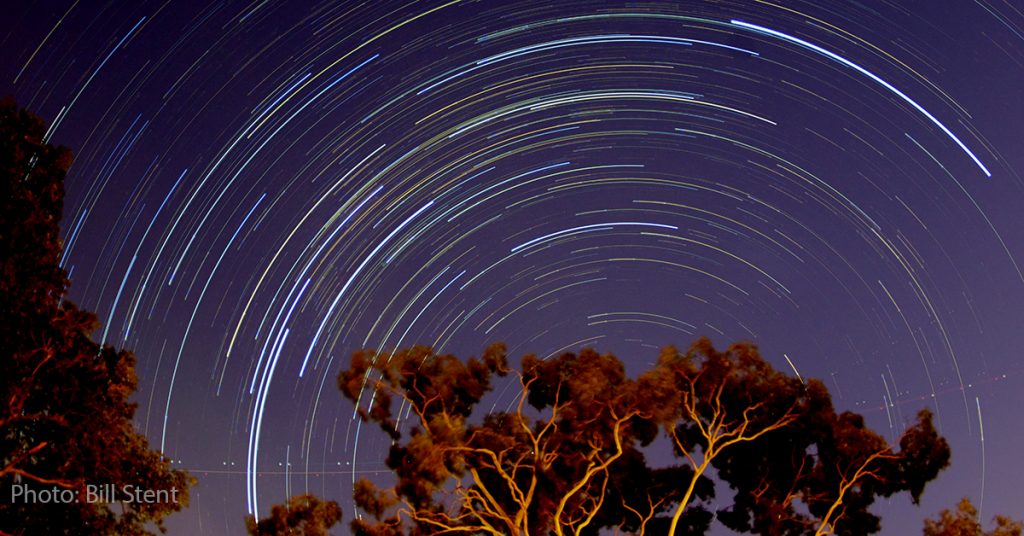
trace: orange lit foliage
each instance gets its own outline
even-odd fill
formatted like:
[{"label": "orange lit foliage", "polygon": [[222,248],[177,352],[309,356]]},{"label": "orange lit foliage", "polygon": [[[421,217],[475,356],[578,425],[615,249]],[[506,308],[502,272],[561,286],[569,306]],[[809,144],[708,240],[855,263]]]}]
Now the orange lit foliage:
[{"label": "orange lit foliage", "polygon": [[[826,388],[816,380],[806,383],[774,370],[750,344],[734,345],[724,352],[717,351],[703,338],[684,354],[667,347],[654,366],[634,380],[627,377],[620,359],[588,350],[543,361],[528,354],[517,371],[509,369],[503,345],[493,345],[479,358],[465,362],[418,347],[393,353],[357,352],[338,382],[344,395],[357,404],[362,419],[378,424],[394,440],[386,462],[398,479],[392,488],[380,489],[365,479],[355,484],[355,502],[367,514],[350,523],[356,535],[440,534],[591,535],[605,529],[637,534],[702,534],[708,529],[714,485],[705,473],[711,468],[736,491],[735,504],[718,512],[733,529],[761,534],[852,534],[866,526],[867,509],[875,495],[910,489],[915,497],[948,461],[948,447],[932,430],[928,416],[908,432],[897,455],[853,413],[835,414]],[[494,377],[518,376],[519,395],[507,410],[473,415]],[[653,466],[647,456],[683,459],[679,465]],[[658,434],[664,432],[671,450],[658,454]],[[811,514],[798,514],[794,502],[806,504]],[[409,414],[411,423],[403,423],[395,416]],[[931,440],[932,450],[914,444]]]},{"label": "orange lit foliage", "polygon": [[[152,528],[161,529],[163,518],[187,505],[187,489],[194,479],[175,469],[132,425],[136,405],[131,399],[137,385],[133,354],[93,341],[90,334],[99,326],[95,315],[65,300],[69,281],[59,262],[62,250],[59,225],[62,214],[64,176],[73,159],[69,150],[44,143],[45,125],[41,119],[20,108],[9,97],[0,100],[0,402],[0,534],[147,534]],[[136,489],[160,491],[170,501],[109,503],[87,500],[86,485],[130,485]],[[69,490],[77,499],[69,503],[13,501],[15,484],[33,490]]]},{"label": "orange lit foliage", "polygon": [[969,499],[964,498],[958,503],[956,513],[947,509],[942,511],[938,519],[926,519],[923,534],[927,536],[1021,536],[1024,524],[1004,516],[998,515],[994,517],[995,527],[990,531],[985,531],[979,519],[979,513]]},{"label": "orange lit foliage", "polygon": [[246,528],[248,536],[327,536],[331,527],[342,520],[342,512],[340,507],[335,501],[323,501],[310,494],[292,496],[284,505],[274,505],[268,517],[258,521],[252,515],[246,516]]}]

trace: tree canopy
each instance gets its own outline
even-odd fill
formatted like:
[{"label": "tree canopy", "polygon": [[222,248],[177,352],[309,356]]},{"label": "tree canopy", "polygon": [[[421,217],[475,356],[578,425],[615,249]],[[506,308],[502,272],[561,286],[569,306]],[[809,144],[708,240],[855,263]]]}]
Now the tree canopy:
[{"label": "tree canopy", "polygon": [[330,528],[340,522],[342,518],[342,512],[340,507],[335,501],[324,501],[310,494],[305,494],[292,497],[283,505],[274,505],[269,517],[258,521],[252,516],[246,517],[246,526],[249,536],[325,536],[329,534]]},{"label": "tree canopy", "polygon": [[[131,425],[136,406],[130,399],[137,386],[133,354],[94,342],[90,334],[99,326],[94,314],[80,309],[65,298],[69,282],[59,263],[62,248],[59,232],[64,192],[63,179],[72,161],[70,150],[44,143],[45,126],[42,120],[19,107],[8,97],[0,101],[0,337],[0,490],[0,531],[12,534],[145,534],[153,527],[162,528],[162,518],[186,505],[191,477],[173,468]],[[127,501],[135,491],[149,491],[155,502]],[[73,502],[43,499],[75,497]]]},{"label": "tree canopy", "polygon": [[[618,358],[587,349],[546,360],[527,354],[518,369],[510,368],[503,344],[492,345],[479,359],[462,360],[421,346],[394,352],[359,351],[337,380],[344,396],[355,403],[361,419],[379,426],[393,440],[386,462],[397,480],[388,488],[363,479],[355,485],[354,500],[364,514],[350,522],[356,535],[443,534],[590,535],[608,528],[635,534],[704,534],[713,516],[735,531],[767,535],[870,534],[879,531],[879,519],[868,511],[874,499],[907,490],[916,502],[926,485],[949,463],[949,447],[932,426],[930,413],[924,410],[898,441],[898,449],[866,427],[861,415],[835,411],[823,382],[793,378],[773,369],[752,344],[735,344],[722,353],[702,338],[683,354],[671,346],[662,351],[653,367],[633,379]],[[510,375],[518,379],[519,395],[505,410],[479,408],[494,379]],[[716,510],[711,469],[734,493],[731,503]]]},{"label": "tree canopy", "polygon": [[1024,524],[1004,516],[998,515],[994,517],[995,527],[990,531],[985,531],[979,519],[979,513],[972,503],[968,498],[963,498],[958,504],[955,512],[948,509],[941,512],[938,519],[925,519],[923,536],[1021,536]]}]

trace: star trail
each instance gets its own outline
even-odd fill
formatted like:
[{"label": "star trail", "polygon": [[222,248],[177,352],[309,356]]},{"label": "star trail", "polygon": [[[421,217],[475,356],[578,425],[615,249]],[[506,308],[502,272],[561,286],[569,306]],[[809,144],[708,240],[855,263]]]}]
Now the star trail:
[{"label": "star trail", "polygon": [[[709,336],[718,344],[752,339],[778,369],[825,380],[839,408],[862,412],[873,427],[895,439],[922,406],[932,409],[953,449],[953,462],[915,508],[904,496],[877,505],[887,535],[919,532],[921,519],[970,495],[985,517],[1024,512],[1020,406],[1024,401],[1024,235],[1021,127],[1024,122],[1024,9],[1008,0],[887,1],[547,2],[470,1],[364,2],[105,2],[53,0],[7,6],[0,27],[0,90],[50,122],[47,140],[73,149],[62,228],[72,299],[101,317],[96,339],[133,350],[139,358],[138,428],[178,466],[199,477],[190,508],[169,521],[172,534],[239,534],[244,517],[306,490],[340,502],[351,520],[351,485],[358,476],[384,475],[388,437],[361,424],[334,381],[353,350],[425,344],[459,356],[477,355],[491,341],[507,341],[511,356],[548,356],[590,345],[641,368],[656,360],[659,347]],[[510,404],[514,394],[499,385],[494,405]]]}]

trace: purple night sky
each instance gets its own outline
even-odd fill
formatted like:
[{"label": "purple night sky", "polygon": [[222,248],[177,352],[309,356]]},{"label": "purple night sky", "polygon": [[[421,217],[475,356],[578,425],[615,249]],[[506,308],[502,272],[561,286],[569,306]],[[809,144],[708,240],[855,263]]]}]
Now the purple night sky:
[{"label": "purple night sky", "polygon": [[[752,339],[776,367],[825,380],[839,408],[863,412],[873,428],[895,439],[922,406],[932,408],[953,450],[953,465],[928,487],[918,508],[905,495],[875,504],[887,535],[920,533],[921,520],[969,495],[984,515],[1024,513],[1024,360],[1024,146],[1024,10],[1015,0],[615,2],[592,1],[202,2],[76,0],[9,3],[0,24],[0,90],[51,123],[50,141],[73,149],[62,228],[73,300],[102,319],[95,338],[134,350],[139,359],[138,427],[179,466],[199,477],[190,509],[169,519],[171,534],[239,534],[245,514],[307,490],[342,504],[348,523],[353,476],[385,475],[386,436],[359,424],[334,381],[353,350],[427,344],[462,357],[479,353],[489,341],[507,341],[514,362],[528,351],[542,356],[589,346],[620,356],[634,375],[656,359],[659,347],[709,336],[717,345]],[[515,399],[512,390],[498,386],[496,408]]]}]

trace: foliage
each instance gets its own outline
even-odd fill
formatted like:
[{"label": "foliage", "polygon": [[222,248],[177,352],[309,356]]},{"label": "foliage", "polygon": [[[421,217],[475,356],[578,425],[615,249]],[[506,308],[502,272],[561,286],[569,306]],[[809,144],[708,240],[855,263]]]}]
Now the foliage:
[{"label": "foliage", "polygon": [[724,353],[716,352],[707,339],[701,339],[683,356],[673,346],[664,349],[655,367],[641,376],[640,381],[645,391],[660,403],[653,406],[655,418],[672,440],[676,454],[685,458],[694,471],[681,502],[676,505],[668,533],[675,534],[676,527],[686,508],[695,485],[710,467],[717,467],[722,456],[735,448],[758,440],[767,434],[788,427],[804,412],[806,390],[801,382],[776,371],[760,357],[752,345],[735,345]]},{"label": "foliage", "polygon": [[[805,383],[794,414],[798,416],[786,426],[753,442],[738,444],[713,462],[719,478],[735,490],[733,504],[718,513],[719,522],[737,531],[776,535],[833,534],[860,536],[880,531],[880,520],[868,510],[876,497],[888,497],[898,492],[909,491],[914,502],[918,500],[926,484],[949,464],[950,448],[933,426],[930,412],[922,409],[915,423],[899,437],[898,452],[880,435],[866,427],[862,416],[851,412],[835,413],[826,387],[820,381],[812,379]],[[753,401],[766,405],[785,405],[794,395],[794,379],[772,372],[749,345],[733,346],[740,363],[749,363],[733,386],[746,396],[730,403],[740,409]]]},{"label": "foliage", "polygon": [[[351,368],[340,375],[339,384],[346,397],[358,402],[364,380],[372,371],[373,402],[359,410],[363,418],[377,423],[396,440],[386,461],[399,479],[394,489],[380,490],[365,479],[356,485],[355,501],[369,516],[351,522],[356,535],[433,534],[454,530],[486,534],[595,533],[600,526],[637,525],[662,509],[670,497],[679,495],[672,482],[689,475],[683,467],[651,469],[638,447],[653,440],[657,429],[645,416],[635,381],[627,379],[619,360],[589,351],[548,361],[526,356],[519,379],[521,390],[513,411],[490,413],[478,423],[471,423],[472,411],[491,387],[491,377],[509,374],[503,345],[489,347],[481,360],[462,362],[452,356],[437,356],[422,346],[393,354],[355,353]],[[417,417],[405,442],[391,405],[397,396]],[[648,503],[648,496],[634,485],[639,480],[648,483],[665,498]],[[712,490],[709,484],[702,491],[705,497]]]},{"label": "foliage", "polygon": [[329,534],[329,529],[341,521],[342,513],[340,506],[335,501],[323,501],[310,494],[290,497],[285,505],[273,505],[270,516],[257,522],[254,517],[248,516],[246,520],[247,533],[251,536],[325,536]]},{"label": "foliage", "polygon": [[924,536],[1020,536],[1022,532],[1022,523],[1003,516],[994,516],[995,526],[992,531],[984,531],[979,519],[978,512],[968,498],[962,498],[958,505],[956,513],[947,509],[942,511],[938,519],[926,519],[923,532]]},{"label": "foliage", "polygon": [[[902,436],[898,453],[880,436],[866,428],[860,415],[834,412],[826,387],[815,379],[806,383],[774,370],[750,344],[737,344],[720,353],[702,338],[684,354],[666,347],[653,367],[635,379],[627,377],[621,360],[589,350],[545,360],[528,354],[517,372],[509,368],[503,345],[490,346],[481,358],[465,361],[418,347],[393,353],[357,352],[337,381],[344,396],[355,403],[363,420],[377,424],[394,440],[386,462],[398,478],[394,487],[382,489],[364,479],[355,486],[355,502],[366,514],[350,523],[356,535],[440,534],[445,533],[544,535],[596,534],[604,527],[637,534],[704,534],[712,517],[709,500],[716,489],[707,475],[710,468],[735,491],[734,504],[715,513],[736,531],[763,534],[867,534],[878,531],[877,519],[866,510],[875,498],[906,490],[917,500],[924,487],[948,463],[949,447],[936,433],[927,412]],[[494,377],[518,376],[519,398],[506,410],[474,414]],[[673,455],[685,463],[664,465]],[[399,415],[410,415],[412,423],[402,423]]]},{"label": "foliage", "polygon": [[[0,532],[17,534],[89,533],[94,534],[145,534],[154,524],[162,530],[161,519],[187,504],[187,489],[192,480],[186,473],[174,470],[131,425],[136,405],[128,400],[137,387],[133,354],[97,344],[89,336],[98,326],[95,316],[64,299],[69,282],[59,263],[61,248],[59,229],[63,200],[63,178],[72,161],[69,150],[43,143],[45,127],[41,119],[17,107],[10,97],[0,100],[0,324],[0,484]],[[158,501],[109,504],[87,494],[90,484],[94,491],[112,485],[118,492],[117,500],[125,499],[124,490],[153,490]],[[71,490],[77,500],[69,504],[15,501],[15,491]]]}]

